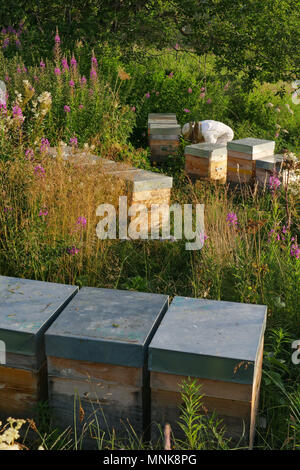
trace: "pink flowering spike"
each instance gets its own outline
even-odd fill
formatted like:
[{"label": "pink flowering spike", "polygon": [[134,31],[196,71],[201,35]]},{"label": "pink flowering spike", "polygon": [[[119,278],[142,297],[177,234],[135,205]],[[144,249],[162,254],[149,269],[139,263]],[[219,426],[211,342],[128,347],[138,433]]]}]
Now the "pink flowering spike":
[{"label": "pink flowering spike", "polygon": [[205,92],[206,90],[206,88],[205,87],[201,87],[201,92]]},{"label": "pink flowering spike", "polygon": [[32,161],[34,158],[34,153],[33,149],[29,148],[31,149],[27,149],[25,152],[25,158],[29,160],[30,161]]},{"label": "pink flowering spike", "polygon": [[95,58],[94,53],[91,59],[92,64],[92,68],[95,68],[93,67],[97,68],[98,65],[96,57]]},{"label": "pink flowering spike", "polygon": [[72,80],[69,81],[69,85],[72,89],[75,85],[75,82]]},{"label": "pink flowering spike", "polygon": [[41,165],[37,165],[34,169],[34,173],[37,175],[42,176],[45,174],[45,170]]},{"label": "pink flowering spike", "polygon": [[211,104],[212,102],[212,101],[209,97],[206,102],[207,104]]},{"label": "pink flowering spike", "polygon": [[84,85],[86,84],[87,80],[85,76],[82,76],[81,80],[81,84]]},{"label": "pink flowering spike", "polygon": [[77,62],[74,56],[74,54],[71,59],[71,67],[74,69],[76,69],[77,65]]},{"label": "pink flowering spike", "polygon": [[90,72],[90,77],[93,81],[94,80],[97,78],[97,73],[95,69],[95,68],[92,67],[91,71]]},{"label": "pink flowering spike", "polygon": [[176,51],[177,50],[178,52],[179,48],[179,44],[177,42],[174,47]]},{"label": "pink flowering spike", "polygon": [[64,106],[64,110],[67,114],[68,113],[71,111],[70,106],[66,105]]},{"label": "pink flowering spike", "polygon": [[300,249],[297,243],[291,245],[290,255],[293,257],[297,258],[298,260],[300,257]]},{"label": "pink flowering spike", "polygon": [[81,103],[79,106],[79,109],[83,109],[84,107]]},{"label": "pink flowering spike", "polygon": [[60,76],[61,74],[60,68],[59,67],[55,67],[54,72],[56,76]]},{"label": "pink flowering spike", "polygon": [[131,111],[135,112],[136,111],[136,107],[134,106],[133,106],[129,109],[131,109]]},{"label": "pink flowering spike", "polygon": [[201,92],[200,94],[200,98],[204,98],[205,96],[205,92]]},{"label": "pink flowering spike", "polygon": [[22,110],[17,104],[16,106],[14,106],[12,111],[13,113],[13,117],[17,122],[22,123],[23,123],[24,119],[25,119],[23,115]]},{"label": "pink flowering spike", "polygon": [[40,152],[43,153],[48,151],[50,147],[50,143],[48,139],[44,138],[42,138],[41,141]]},{"label": "pink flowering spike", "polygon": [[56,29],[55,42],[56,44],[60,44],[61,41],[59,36],[58,29],[57,27]]},{"label": "pink flowering spike", "polygon": [[172,71],[168,76],[171,78],[175,75],[174,74]]},{"label": "pink flowering spike", "polygon": [[148,93],[150,92],[146,93],[145,97],[148,98],[150,98],[150,93]]},{"label": "pink flowering spike", "polygon": [[269,181],[269,185],[270,189],[274,192],[280,187],[281,183],[279,179],[275,176],[270,176]]},{"label": "pink flowering spike", "polygon": [[66,58],[63,58],[61,62],[62,63],[63,71],[69,70],[69,67],[68,62]]},{"label": "pink flowering spike", "polygon": [[46,208],[43,212],[43,210],[40,210],[39,215],[40,217],[45,216],[49,215],[48,214],[48,210]]},{"label": "pink flowering spike", "polygon": [[188,91],[188,93],[192,93],[192,90],[189,86]]},{"label": "pink flowering spike", "polygon": [[42,59],[40,62],[40,68],[43,69],[45,68],[45,64]]},{"label": "pink flowering spike", "polygon": [[76,224],[81,226],[84,227],[85,227],[87,223],[87,219],[84,217],[78,217]]},{"label": "pink flowering spike", "polygon": [[76,136],[70,138],[70,142],[69,142],[71,146],[76,147],[78,146],[78,141]]},{"label": "pink flowering spike", "polygon": [[227,214],[226,220],[228,224],[228,225],[232,226],[236,226],[237,224],[237,215],[233,212],[231,212]]},{"label": "pink flowering spike", "polygon": [[190,113],[190,110],[186,108],[184,108],[184,112],[186,113]]},{"label": "pink flowering spike", "polygon": [[78,254],[79,251],[80,250],[75,247],[77,246],[72,246],[71,248],[67,248],[69,249],[67,250],[69,254],[73,255]]}]

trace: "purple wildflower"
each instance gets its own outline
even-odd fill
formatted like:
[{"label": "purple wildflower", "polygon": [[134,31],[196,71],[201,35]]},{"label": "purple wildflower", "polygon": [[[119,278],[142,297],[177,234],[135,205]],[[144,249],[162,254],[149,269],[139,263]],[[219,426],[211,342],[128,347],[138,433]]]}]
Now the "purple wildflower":
[{"label": "purple wildflower", "polygon": [[169,76],[168,74],[169,78],[171,78],[175,75],[174,74],[173,72],[170,72]]},{"label": "purple wildflower", "polygon": [[211,104],[212,102],[212,101],[209,97],[206,102],[207,104]]},{"label": "purple wildflower", "polygon": [[69,81],[69,86],[72,87],[74,87],[75,86],[75,82],[72,80]]},{"label": "purple wildflower", "polygon": [[67,114],[68,113],[71,111],[70,106],[66,105],[64,106],[64,110]]},{"label": "purple wildflower", "polygon": [[204,98],[205,96],[205,92],[201,92],[200,94],[200,98]]},{"label": "purple wildflower", "polygon": [[57,44],[61,43],[59,42],[61,41],[57,30],[55,37],[55,43]]},{"label": "purple wildflower", "polygon": [[86,84],[87,80],[85,76],[82,76],[81,80],[81,84],[84,85]]},{"label": "purple wildflower", "polygon": [[25,118],[24,117],[22,113],[22,109],[17,105],[15,107],[14,105],[12,112],[13,110],[13,118],[19,121],[20,123],[24,121]]},{"label": "purple wildflower", "polygon": [[78,146],[78,141],[76,136],[72,137],[70,139],[70,145],[76,147]]},{"label": "purple wildflower", "polygon": [[25,158],[31,161],[34,159],[34,153],[33,149],[30,148],[26,150],[25,153]]},{"label": "purple wildflower", "polygon": [[237,215],[233,212],[229,212],[227,215],[226,220],[228,224],[228,225],[232,226],[236,226],[237,224]]},{"label": "purple wildflower", "polygon": [[72,68],[76,69],[77,65],[77,62],[74,56],[74,54],[71,59],[71,62],[70,63]]},{"label": "purple wildflower", "polygon": [[45,68],[45,64],[42,59],[40,62],[40,68],[43,69]]},{"label": "purple wildflower", "polygon": [[11,80],[9,76],[7,74],[4,79],[7,83],[8,82]]},{"label": "purple wildflower", "polygon": [[40,151],[41,153],[46,152],[47,152],[50,147],[50,143],[48,139],[44,138],[42,138],[41,141]]},{"label": "purple wildflower", "polygon": [[43,216],[47,216],[48,214],[48,209],[47,211],[46,207],[44,211],[42,210],[39,211],[39,215],[40,217]]},{"label": "purple wildflower", "polygon": [[187,91],[189,92],[187,93],[192,93],[192,89],[189,87]]},{"label": "purple wildflower", "polygon": [[68,62],[66,58],[63,58],[61,61],[63,69],[63,71],[68,70],[69,70],[69,67]]},{"label": "purple wildflower", "polygon": [[97,74],[96,70],[92,67],[90,73],[90,77],[93,81],[94,80],[97,78]]},{"label": "purple wildflower", "polygon": [[96,57],[93,55],[91,59],[92,65],[92,67],[97,67],[98,65]]},{"label": "purple wildflower", "polygon": [[76,224],[81,226],[84,227],[85,227],[87,223],[87,219],[84,217],[78,217]]},{"label": "purple wildflower", "polygon": [[150,93],[148,93],[150,92],[146,93],[145,97],[148,98],[150,98]]},{"label": "purple wildflower", "polygon": [[77,246],[72,246],[72,247],[67,249],[68,253],[72,255],[78,254],[79,251],[80,250],[75,247]]},{"label": "purple wildflower", "polygon": [[136,107],[134,106],[133,106],[129,109],[131,109],[131,111],[135,112],[136,111]]},{"label": "purple wildflower", "polygon": [[22,70],[20,66],[18,65],[17,69],[17,73],[22,73]]},{"label": "purple wildflower", "polygon": [[277,190],[281,184],[280,180],[275,176],[270,176],[269,181],[269,186],[270,188],[273,192]]},{"label": "purple wildflower", "polygon": [[189,109],[185,108],[184,107],[184,112],[187,113],[191,112],[190,111]]},{"label": "purple wildflower", "polygon": [[43,176],[45,174],[45,170],[41,165],[37,165],[34,169],[34,173],[38,175]]},{"label": "purple wildflower", "polygon": [[60,68],[59,67],[55,67],[54,72],[56,76],[60,76],[61,74]]},{"label": "purple wildflower", "polygon": [[79,109],[83,109],[84,108],[83,104],[80,104],[79,107]]},{"label": "purple wildflower", "polygon": [[292,257],[296,257],[298,260],[300,257],[300,249],[298,245],[298,244],[295,243],[291,245],[291,248],[290,253]]}]

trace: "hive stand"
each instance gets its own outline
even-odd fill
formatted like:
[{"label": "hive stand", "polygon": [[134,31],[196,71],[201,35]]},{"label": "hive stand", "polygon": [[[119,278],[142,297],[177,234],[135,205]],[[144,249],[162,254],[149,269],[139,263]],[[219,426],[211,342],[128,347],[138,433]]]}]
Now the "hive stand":
[{"label": "hive stand", "polygon": [[201,391],[204,395],[203,403],[209,413],[215,410],[227,428],[227,436],[231,437],[235,445],[241,439],[244,424],[246,432],[244,439],[251,449],[254,441],[255,419],[258,405],[260,384],[262,370],[263,344],[267,310],[266,306],[180,297],[175,297],[149,347],[149,369],[151,373],[151,399],[152,421],[159,423],[163,426],[166,422],[170,423],[175,435],[181,432],[178,426],[179,412],[178,407],[181,401],[179,384],[189,376],[197,379],[202,386]]},{"label": "hive stand", "polygon": [[191,145],[185,147],[185,169],[187,174],[191,177],[197,179],[215,180],[224,183],[226,182],[227,166],[227,149],[226,144],[218,144],[200,143]]},{"label": "hive stand", "polygon": [[244,138],[246,139],[234,140],[227,143],[228,156],[227,169],[227,181],[235,183],[244,183],[248,182],[253,178],[255,178],[256,160],[261,160],[274,154],[275,142],[267,140],[251,138]]},{"label": "hive stand", "polygon": [[38,407],[38,402],[47,399],[47,372],[44,339],[44,333],[66,305],[78,291],[78,287],[67,285],[0,276],[0,340],[4,342],[6,351],[4,364],[0,364],[0,416],[1,420],[10,416],[17,418],[32,418],[36,416]]},{"label": "hive stand", "polygon": [[[168,306],[168,296],[155,294],[97,288],[82,288],[79,293],[56,320],[46,334],[46,348],[48,364],[49,386],[49,399],[54,421],[61,427],[74,424],[74,399],[76,403],[75,410],[78,430],[97,416],[101,430],[106,431],[106,437],[114,428],[118,436],[125,436],[130,423],[139,437],[149,430],[150,418],[149,373],[147,371],[148,346]],[[84,421],[80,421],[79,402],[84,413]]]}]

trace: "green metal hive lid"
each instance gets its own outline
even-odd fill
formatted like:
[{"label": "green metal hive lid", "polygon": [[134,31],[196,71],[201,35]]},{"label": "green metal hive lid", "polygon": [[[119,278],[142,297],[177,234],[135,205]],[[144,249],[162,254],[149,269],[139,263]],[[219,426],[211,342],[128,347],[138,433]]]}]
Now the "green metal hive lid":
[{"label": "green metal hive lid", "polygon": [[142,367],[145,363],[148,351],[148,345],[163,315],[168,307],[168,296],[163,295],[119,290],[83,287],[47,332],[45,336],[47,356],[52,356],[97,363],[104,363],[136,367]]},{"label": "green metal hive lid", "polygon": [[189,298],[183,297],[175,297],[155,335],[149,347],[149,370],[179,375],[205,378],[215,380],[249,384],[253,382],[254,365],[257,361],[259,348],[263,337],[266,321],[267,307],[262,305],[244,304],[231,302]]},{"label": "green metal hive lid", "polygon": [[45,359],[44,340],[44,333],[59,314],[76,293],[79,287],[74,286],[2,276],[0,276],[0,340],[4,341],[6,348],[6,352],[26,356],[36,356],[38,365]]},{"label": "green metal hive lid", "polygon": [[199,143],[197,144],[189,145],[185,147],[185,155],[190,155],[202,157],[206,158],[210,158],[224,155],[227,156],[227,148],[226,144],[217,144],[203,143]]},{"label": "green metal hive lid", "polygon": [[229,151],[230,150],[248,154],[253,155],[262,152],[266,152],[270,155],[274,153],[275,145],[275,141],[266,140],[262,139],[250,138],[243,138],[245,139],[234,140],[227,143],[227,147]]}]

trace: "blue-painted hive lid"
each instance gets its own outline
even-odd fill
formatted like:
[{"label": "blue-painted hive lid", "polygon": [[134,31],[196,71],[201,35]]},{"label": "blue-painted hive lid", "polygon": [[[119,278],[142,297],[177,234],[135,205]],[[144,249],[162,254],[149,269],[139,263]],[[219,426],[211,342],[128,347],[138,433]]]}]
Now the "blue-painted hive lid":
[{"label": "blue-painted hive lid", "polygon": [[84,361],[138,367],[143,366],[146,360],[148,345],[163,315],[168,307],[169,299],[167,295],[154,294],[111,289],[83,287],[46,333],[46,355]]},{"label": "blue-painted hive lid", "polygon": [[149,347],[149,370],[179,375],[250,384],[253,382],[253,374],[265,328],[267,310],[267,306],[181,297],[175,297],[155,335]]},{"label": "blue-painted hive lid", "polygon": [[45,357],[44,341],[44,333],[50,325],[69,301],[78,291],[78,287],[69,285],[31,280],[2,276],[0,276],[0,340],[5,342],[6,353],[16,354],[26,356],[35,356],[39,365]]},{"label": "blue-painted hive lid", "polygon": [[279,171],[281,167],[284,160],[284,156],[280,154],[275,154],[277,155],[273,155],[259,159],[256,160],[256,167],[271,171],[274,170]]},{"label": "blue-painted hive lid", "polygon": [[226,156],[227,158],[227,148],[226,144],[221,144],[201,143],[197,143],[199,144],[194,144],[186,146],[185,149],[185,155],[190,155],[202,157],[206,158],[210,158],[214,159],[214,157]]}]

